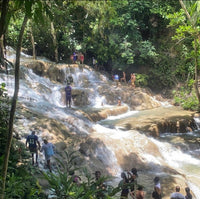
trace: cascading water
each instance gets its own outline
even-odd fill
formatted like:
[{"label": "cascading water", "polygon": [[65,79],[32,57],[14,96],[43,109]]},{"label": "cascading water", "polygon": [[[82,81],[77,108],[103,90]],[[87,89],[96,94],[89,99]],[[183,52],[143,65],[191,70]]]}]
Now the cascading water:
[{"label": "cascading water", "polygon": [[[155,139],[137,131],[129,130],[124,130],[122,127],[116,126],[115,121],[127,117],[131,117],[136,114],[140,114],[140,111],[129,111],[125,114],[109,117],[105,120],[94,123],[85,118],[78,107],[73,106],[73,109],[66,109],[63,99],[62,92],[65,85],[53,82],[46,78],[36,75],[31,69],[21,66],[21,73],[19,96],[19,102],[31,112],[36,113],[45,117],[60,121],[61,123],[72,131],[80,135],[88,135],[92,138],[96,139],[100,139],[103,144],[96,145],[93,156],[103,164],[108,173],[115,177],[114,185],[118,184],[120,173],[125,169],[129,170],[133,167],[136,160],[139,165],[147,165],[143,168],[138,168],[139,172],[139,177],[138,181],[145,186],[146,197],[150,198],[153,185],[152,178],[157,175],[166,180],[169,176],[181,176],[185,182],[190,187],[194,194],[196,199],[200,199],[200,162],[198,159],[199,153],[198,142],[199,136],[198,132],[189,133],[185,135],[175,134],[163,134],[159,140]],[[77,67],[72,69],[65,67],[65,76],[72,75],[74,81],[73,86],[74,89],[85,89],[89,94],[90,104],[87,109],[107,107],[114,107],[114,105],[108,105],[105,96],[99,94],[97,87],[109,84],[111,90],[113,86],[109,79],[88,67],[81,68]],[[13,75],[7,75],[0,73],[0,83],[5,82],[10,97],[12,97],[14,90],[14,79]],[[30,130],[32,122],[27,118],[24,117],[21,122],[26,133]],[[173,139],[185,139],[182,143],[177,144]],[[49,136],[49,133],[41,132],[39,137],[45,136]],[[186,140],[193,140],[192,144]],[[141,175],[144,180],[139,180]],[[176,171],[173,174],[172,170]],[[194,141],[197,141],[195,145]]]}]

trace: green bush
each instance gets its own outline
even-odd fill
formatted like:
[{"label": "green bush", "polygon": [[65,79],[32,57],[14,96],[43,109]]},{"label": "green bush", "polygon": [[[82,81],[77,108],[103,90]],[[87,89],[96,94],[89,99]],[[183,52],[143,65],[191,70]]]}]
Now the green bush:
[{"label": "green bush", "polygon": [[136,74],[136,81],[135,82],[136,86],[143,87],[147,86],[148,82],[148,76],[144,74]]},{"label": "green bush", "polygon": [[193,88],[192,91],[187,91],[189,90],[183,87],[182,87],[177,91],[175,90],[173,91],[175,104],[178,105],[182,106],[184,109],[189,110],[198,110],[198,100],[196,96],[195,90]]},{"label": "green bush", "polygon": [[[39,186],[35,177],[34,176],[34,170],[28,165],[27,164],[24,144],[23,144],[18,141],[14,139],[13,139],[11,147],[10,155],[7,174],[5,194],[5,199],[19,199],[23,198],[34,199],[43,198],[45,197],[41,196],[42,191]],[[7,137],[9,121],[9,114],[10,100],[7,95],[7,92],[5,83],[0,84],[0,170],[2,171],[3,162],[4,158],[5,146],[7,141]],[[1,182],[1,177],[0,180]]]},{"label": "green bush", "polygon": [[59,160],[56,161],[60,164],[58,165],[56,173],[43,173],[45,179],[49,182],[49,186],[51,191],[54,196],[60,199],[94,199],[99,197],[97,196],[100,196],[106,199],[111,199],[116,193],[120,191],[118,188],[114,188],[110,186],[100,186],[109,178],[102,177],[97,181],[95,181],[95,179],[91,177],[90,173],[88,173],[87,169],[82,168],[78,168],[79,173],[80,172],[84,174],[80,177],[84,179],[84,181],[77,183],[74,182],[74,175],[73,175],[77,169],[74,166],[73,161],[76,157],[75,152],[69,153],[65,152],[67,157],[67,162],[68,163],[64,164]]}]

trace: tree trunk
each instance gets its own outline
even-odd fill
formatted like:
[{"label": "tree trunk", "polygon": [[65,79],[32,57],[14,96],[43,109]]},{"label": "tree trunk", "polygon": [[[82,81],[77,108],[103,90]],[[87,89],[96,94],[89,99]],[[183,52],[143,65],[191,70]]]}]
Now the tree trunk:
[{"label": "tree trunk", "polygon": [[19,86],[19,74],[20,58],[21,48],[24,31],[28,20],[27,16],[25,15],[21,28],[19,35],[18,40],[16,51],[16,55],[15,70],[15,88],[13,97],[12,102],[10,114],[9,124],[9,128],[8,133],[6,146],[4,159],[2,173],[2,187],[1,192],[0,199],[3,199],[4,197],[5,186],[7,173],[8,165],[9,158],[11,145],[13,136],[13,128],[14,118],[16,107],[17,100],[18,96]]},{"label": "tree trunk", "polygon": [[1,9],[0,13],[1,11],[0,26],[0,53],[1,63],[6,69],[6,73],[7,71],[7,65],[4,60],[4,35],[7,29],[8,23],[7,19],[5,18],[7,18],[8,8],[9,0],[3,0],[1,5]]},{"label": "tree trunk", "polygon": [[34,37],[32,29],[32,25],[31,23],[30,28],[31,41],[32,45],[33,57],[34,60],[36,60],[36,55],[35,44]]},{"label": "tree trunk", "polygon": [[58,48],[56,34],[53,22],[51,22],[51,32],[53,39],[54,53],[55,57],[55,61],[58,62]]},{"label": "tree trunk", "polygon": [[200,95],[198,85],[198,58],[197,45],[197,41],[195,38],[194,42],[194,46],[195,56],[195,81],[194,85],[196,93],[196,95],[198,99],[199,105],[198,106],[198,110],[200,113]]}]

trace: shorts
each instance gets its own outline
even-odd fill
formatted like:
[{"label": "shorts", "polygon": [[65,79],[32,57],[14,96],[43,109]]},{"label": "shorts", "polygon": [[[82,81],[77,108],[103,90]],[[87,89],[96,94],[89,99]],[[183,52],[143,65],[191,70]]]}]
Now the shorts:
[{"label": "shorts", "polygon": [[29,147],[30,152],[33,153],[37,153],[38,151],[37,147]]},{"label": "shorts", "polygon": [[50,160],[51,156],[52,155],[49,155],[45,154],[45,160]]},{"label": "shorts", "polygon": [[66,96],[66,101],[71,103],[71,96]]}]

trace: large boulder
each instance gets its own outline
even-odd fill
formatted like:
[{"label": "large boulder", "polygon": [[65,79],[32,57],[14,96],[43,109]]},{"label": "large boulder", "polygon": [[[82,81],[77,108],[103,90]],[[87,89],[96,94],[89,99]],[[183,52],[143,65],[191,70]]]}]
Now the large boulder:
[{"label": "large boulder", "polygon": [[46,62],[35,60],[32,61],[24,64],[25,66],[32,69],[34,73],[40,76],[45,76],[49,67],[49,66]]},{"label": "large boulder", "polygon": [[48,76],[50,80],[55,81],[62,83],[66,82],[65,81],[65,75],[64,70],[54,66],[55,65],[51,65],[47,72],[47,76]]},{"label": "large boulder", "polygon": [[123,127],[128,130],[130,129],[134,129],[142,131],[152,136],[157,137],[161,134],[166,132],[177,133],[184,133],[198,129],[194,119],[194,112],[192,111],[188,111],[184,110],[179,107],[172,107],[168,108],[160,107],[160,108],[148,110],[143,111],[142,114],[138,114],[137,117],[128,118],[122,119],[118,121],[118,125]]}]

